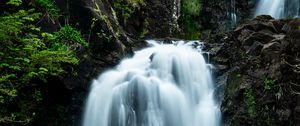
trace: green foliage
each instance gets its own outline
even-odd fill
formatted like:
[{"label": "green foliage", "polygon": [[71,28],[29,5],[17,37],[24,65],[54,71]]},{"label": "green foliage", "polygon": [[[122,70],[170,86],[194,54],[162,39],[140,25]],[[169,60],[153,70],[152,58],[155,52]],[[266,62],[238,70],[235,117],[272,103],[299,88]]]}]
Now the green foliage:
[{"label": "green foliage", "polygon": [[187,15],[198,16],[199,16],[201,11],[202,5],[202,0],[184,0],[183,2],[182,9],[183,13]]},{"label": "green foliage", "polygon": [[184,24],[186,32],[185,39],[191,39],[189,40],[195,39],[199,39],[200,35],[201,35],[200,33],[200,29],[199,24],[192,16],[188,15],[186,15],[184,20],[185,24]]},{"label": "green foliage", "polygon": [[99,33],[96,33],[98,37],[104,39],[108,41],[112,41],[111,40],[113,36],[112,35],[108,35],[108,34],[104,32],[105,31],[101,29]]},{"label": "green foliage", "polygon": [[125,23],[126,21],[126,20],[130,17],[133,12],[140,9],[140,7],[145,5],[145,4],[144,0],[115,0],[114,2],[114,6],[117,10],[121,12],[121,14],[125,19]]},{"label": "green foliage", "polygon": [[[67,65],[72,66],[77,65],[79,61],[76,57],[73,49],[79,45],[87,46],[86,42],[82,39],[81,33],[70,26],[63,27],[60,31],[53,34],[42,32],[39,28],[34,25],[35,21],[39,19],[41,14],[32,9],[30,10],[19,10],[18,12],[10,14],[8,13],[0,17],[0,96],[0,124],[4,123],[7,124],[13,123],[26,124],[30,123],[35,117],[38,107],[37,107],[43,100],[41,92],[38,86],[32,86],[42,81],[46,82],[49,76],[60,76],[66,73],[64,66]],[[10,1],[10,4],[17,4]]]},{"label": "green foliage", "polygon": [[83,38],[80,32],[68,25],[67,25],[63,27],[60,30],[54,34],[54,43],[62,43],[67,45],[73,48],[77,48],[81,46],[86,47],[88,46],[88,44]]},{"label": "green foliage", "polygon": [[145,35],[149,33],[149,22],[147,18],[146,18],[144,22],[143,23],[143,28],[141,34],[140,32],[140,36],[141,38],[145,37]]},{"label": "green foliage", "polygon": [[10,0],[6,3],[10,5],[18,6],[22,4],[22,0]]},{"label": "green foliage", "polygon": [[200,16],[201,11],[202,7],[202,0],[184,0],[181,7],[182,11],[182,18],[185,31],[186,32],[185,39],[199,39],[200,35],[200,26],[198,22],[197,17]]},{"label": "green foliage", "polygon": [[145,6],[146,4],[144,0],[126,0],[129,5],[134,8],[140,9],[141,6]]},{"label": "green foliage", "polygon": [[114,7],[120,11],[122,15],[125,19],[128,19],[133,12],[133,11],[129,6],[127,2],[126,4],[126,0],[124,3],[124,0],[116,0],[114,3]]},{"label": "green foliage", "polygon": [[269,108],[266,104],[264,107],[262,107],[260,112],[263,113],[268,113],[270,109]]},{"label": "green foliage", "polygon": [[52,17],[54,18],[58,18],[59,16],[59,10],[56,5],[55,5],[53,0],[35,0],[36,4],[39,8],[44,8],[42,9]]},{"label": "green foliage", "polygon": [[245,99],[245,102],[248,108],[248,112],[251,118],[252,117],[256,117],[257,113],[256,112],[256,106],[255,108],[256,104],[255,99],[253,95],[253,92],[251,88],[246,88],[243,94]]},{"label": "green foliage", "polygon": [[269,90],[273,88],[274,88],[276,80],[265,78],[264,81],[264,88],[265,90]]}]

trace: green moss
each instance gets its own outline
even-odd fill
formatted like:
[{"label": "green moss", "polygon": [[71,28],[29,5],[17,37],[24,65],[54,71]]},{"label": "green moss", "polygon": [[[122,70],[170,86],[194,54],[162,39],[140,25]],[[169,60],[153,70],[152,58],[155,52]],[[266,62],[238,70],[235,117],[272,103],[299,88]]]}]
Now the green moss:
[{"label": "green moss", "polygon": [[227,84],[226,93],[226,95],[227,93],[230,98],[231,99],[235,99],[238,94],[239,93],[237,93],[240,88],[239,86],[242,84],[243,79],[242,75],[236,72],[232,72],[234,73],[230,73],[228,77]]},{"label": "green moss", "polygon": [[140,32],[140,36],[141,38],[145,37],[145,35],[149,33],[149,29],[148,31],[149,26],[149,22],[147,18],[146,18],[143,24],[143,28],[141,34]]},{"label": "green moss", "polygon": [[264,84],[264,88],[265,90],[269,90],[273,88],[274,88],[276,81],[276,80],[265,78],[263,82]]},{"label": "green moss", "polygon": [[243,94],[244,95],[244,99],[248,109],[248,114],[251,115],[249,116],[253,118],[257,116],[256,109],[256,103],[254,95],[253,97],[253,92],[251,88],[246,88]]},{"label": "green moss", "polygon": [[104,39],[109,42],[110,41],[111,41],[113,36],[111,35],[109,35],[101,29],[100,32],[96,33],[99,38]]}]

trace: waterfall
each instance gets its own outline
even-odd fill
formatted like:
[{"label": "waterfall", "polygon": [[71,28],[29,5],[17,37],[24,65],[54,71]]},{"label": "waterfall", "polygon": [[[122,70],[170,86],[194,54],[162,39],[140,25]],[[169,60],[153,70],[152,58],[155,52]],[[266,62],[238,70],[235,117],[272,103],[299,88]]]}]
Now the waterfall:
[{"label": "waterfall", "polygon": [[296,18],[296,17],[300,18],[300,0],[286,0],[285,4],[284,13],[285,17],[292,17]]},{"label": "waterfall", "polygon": [[93,81],[88,99],[86,105],[83,122],[83,126],[220,126],[220,113],[219,106],[214,99],[214,86],[211,74],[211,69],[212,65],[206,63],[201,51],[202,43],[195,41],[184,44],[181,40],[174,44],[159,44],[154,40],[149,41],[152,46],[136,52],[132,58],[125,59],[114,69],[105,72],[97,79]]},{"label": "waterfall", "polygon": [[225,1],[228,2],[229,5],[228,6],[229,10],[228,8],[227,16],[229,17],[229,26],[230,28],[234,28],[237,24],[238,19],[237,21],[236,9],[235,5],[236,1],[235,0],[231,0],[229,1]]},{"label": "waterfall", "polygon": [[290,17],[299,17],[300,11],[300,0],[260,0],[258,4],[257,8],[255,12],[255,16],[262,15],[270,15],[275,18],[277,19],[281,18]]},{"label": "waterfall", "polygon": [[284,1],[286,0],[260,0],[260,1],[256,10],[255,15],[255,16],[260,15],[271,15],[273,17],[278,19],[279,18],[283,17],[284,7]]}]

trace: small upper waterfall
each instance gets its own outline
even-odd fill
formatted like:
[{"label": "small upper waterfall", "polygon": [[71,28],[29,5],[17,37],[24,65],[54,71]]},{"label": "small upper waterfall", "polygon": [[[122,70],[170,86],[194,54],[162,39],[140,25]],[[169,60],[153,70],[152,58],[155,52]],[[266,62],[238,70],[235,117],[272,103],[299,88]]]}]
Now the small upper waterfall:
[{"label": "small upper waterfall", "polygon": [[300,0],[260,0],[258,4],[257,8],[255,12],[255,16],[262,15],[270,15],[275,18],[277,19],[281,18],[290,17],[299,17],[300,11]]},{"label": "small upper waterfall", "polygon": [[176,44],[159,44],[154,41],[149,41],[153,46],[136,52],[132,58],[125,59],[113,70],[108,71],[104,73],[97,79],[93,81],[90,93],[86,105],[83,122],[83,126],[220,126],[220,112],[218,103],[214,99],[214,87],[211,72],[211,65],[206,63],[204,58],[201,53],[201,43],[197,42],[186,43],[180,42]]},{"label": "small upper waterfall", "polygon": [[255,16],[260,15],[271,15],[273,17],[279,19],[277,18],[282,18],[283,16],[284,8],[284,4],[285,0],[260,0],[260,3],[259,1],[258,6],[255,13]]},{"label": "small upper waterfall", "polygon": [[228,4],[228,9],[227,16],[229,17],[228,24],[230,28],[234,28],[237,24],[238,20],[237,21],[236,8],[235,6],[236,2],[235,0],[229,0],[231,1],[226,1]]}]

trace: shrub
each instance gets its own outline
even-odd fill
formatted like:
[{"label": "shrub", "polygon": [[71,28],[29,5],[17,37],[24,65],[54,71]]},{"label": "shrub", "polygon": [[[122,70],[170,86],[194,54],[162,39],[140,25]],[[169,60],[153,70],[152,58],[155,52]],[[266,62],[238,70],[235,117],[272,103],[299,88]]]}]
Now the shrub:
[{"label": "shrub", "polygon": [[182,11],[182,20],[185,32],[186,32],[185,37],[185,39],[199,39],[200,35],[200,25],[197,19],[200,15],[202,7],[202,0],[184,0],[181,7]]},{"label": "shrub", "polygon": [[54,43],[62,43],[67,45],[72,48],[77,48],[82,46],[87,48],[88,44],[83,38],[80,32],[68,25],[64,25],[66,26],[62,27],[59,31],[54,34],[55,38],[54,36]]},{"label": "shrub", "polygon": [[[35,117],[38,112],[38,106],[43,100],[38,84],[42,82],[46,82],[49,76],[61,76],[66,73],[64,67],[65,65],[72,66],[76,65],[80,62],[76,57],[73,47],[81,45],[87,46],[87,44],[84,40],[79,32],[70,26],[65,26],[59,31],[53,34],[43,32],[33,24],[39,19],[41,14],[36,12],[33,8],[29,10],[20,10],[15,13],[7,13],[0,17],[0,97],[0,124],[8,124],[15,123],[24,125],[30,123]],[[11,0],[7,3],[10,4],[19,5],[18,0]]]},{"label": "shrub", "polygon": [[58,18],[59,16],[59,10],[56,5],[55,5],[53,0],[35,0],[36,5],[37,7],[42,9],[43,11],[47,13],[53,18]]},{"label": "shrub", "polygon": [[124,18],[126,23],[126,20],[130,17],[133,12],[140,9],[140,7],[145,5],[145,1],[143,0],[115,0],[113,4],[114,4],[114,8],[116,8],[120,13],[121,11],[121,14]]},{"label": "shrub", "polygon": [[182,10],[185,15],[199,16],[201,11],[202,6],[201,2],[203,1],[200,0],[185,0],[183,1]]}]

